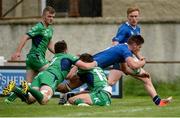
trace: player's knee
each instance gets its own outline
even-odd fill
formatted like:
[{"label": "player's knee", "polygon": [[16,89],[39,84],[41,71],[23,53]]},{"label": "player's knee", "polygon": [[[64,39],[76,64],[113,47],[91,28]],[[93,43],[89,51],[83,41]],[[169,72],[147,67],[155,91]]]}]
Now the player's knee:
[{"label": "player's knee", "polygon": [[49,100],[48,99],[44,99],[39,103],[42,105],[43,105],[47,104]]},{"label": "player's knee", "polygon": [[108,79],[108,83],[111,87],[112,86],[118,81],[112,79]]},{"label": "player's knee", "polygon": [[48,88],[46,89],[42,89],[41,92],[43,95],[43,99],[40,101],[38,102],[43,105],[43,104],[47,104],[47,103],[51,97],[52,97],[53,93],[52,89]]},{"label": "player's knee", "polygon": [[146,77],[146,78],[143,79],[143,82],[146,84],[152,84],[151,78]]},{"label": "player's knee", "polygon": [[40,101],[38,102],[42,105],[43,105],[47,104],[51,96],[46,94],[44,94],[43,99]]}]

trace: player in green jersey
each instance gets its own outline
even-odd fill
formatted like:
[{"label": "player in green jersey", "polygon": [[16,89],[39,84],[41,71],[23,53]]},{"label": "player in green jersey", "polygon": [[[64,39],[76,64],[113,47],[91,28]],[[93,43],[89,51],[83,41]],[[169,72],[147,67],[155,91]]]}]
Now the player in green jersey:
[{"label": "player in green jersey", "polygon": [[3,90],[4,95],[6,95],[11,92],[13,92],[24,101],[28,103],[33,103],[36,101],[37,101],[41,104],[47,104],[47,103],[52,96],[56,89],[58,84],[59,84],[62,82],[63,82],[71,68],[71,67],[73,64],[82,69],[87,69],[95,64],[93,63],[86,63],[80,60],[75,56],[73,56],[67,53],[67,45],[65,41],[60,41],[55,44],[55,55],[52,60],[49,67],[45,70],[39,73],[33,80],[31,85],[27,85],[29,84],[25,81],[23,81],[21,85],[23,87],[22,88],[15,86],[15,82],[11,81],[9,85]]},{"label": "player in green jersey", "polygon": [[52,41],[53,30],[51,26],[53,19],[55,15],[55,11],[52,7],[48,6],[43,10],[42,16],[42,20],[33,26],[22,38],[15,52],[11,57],[12,60],[19,60],[21,56],[21,52],[24,46],[30,38],[32,41],[32,46],[28,54],[27,53],[26,64],[27,71],[26,78],[27,82],[31,83],[32,82],[32,78],[36,76],[38,73],[38,72],[43,70],[47,68],[48,66],[48,60],[45,59],[45,54],[47,49],[48,49],[53,53],[54,53],[54,49],[53,47],[54,45]]},{"label": "player in green jersey", "polygon": [[[15,53],[12,54],[11,59],[12,60],[20,60],[21,54],[21,52],[24,46],[30,38],[32,41],[32,46],[26,58],[26,79],[28,83],[31,83],[33,78],[41,71],[45,69],[49,66],[49,64],[48,60],[45,59],[45,54],[47,49],[49,49],[53,54],[54,52],[54,45],[51,39],[53,34],[53,30],[51,26],[53,19],[55,15],[55,11],[52,7],[48,6],[43,10],[42,16],[42,20],[32,27],[22,38],[15,52]],[[12,93],[11,96],[13,97],[8,97],[8,99],[5,99],[5,102],[9,102],[8,103],[12,101],[17,97],[16,94]]]},{"label": "player in green jersey", "polygon": [[[77,75],[80,79],[81,80],[81,84],[84,83],[86,83],[88,87],[88,92],[81,92],[74,96],[69,98],[68,101],[71,105],[72,104],[80,106],[98,105],[99,106],[107,106],[111,104],[111,96],[112,90],[111,86],[108,85],[107,78],[105,74],[101,68],[99,67],[95,67],[93,68],[88,70],[84,70],[80,69],[78,70]],[[81,60],[88,63],[93,62],[93,57],[89,54],[85,53],[80,56],[80,60]]]}]

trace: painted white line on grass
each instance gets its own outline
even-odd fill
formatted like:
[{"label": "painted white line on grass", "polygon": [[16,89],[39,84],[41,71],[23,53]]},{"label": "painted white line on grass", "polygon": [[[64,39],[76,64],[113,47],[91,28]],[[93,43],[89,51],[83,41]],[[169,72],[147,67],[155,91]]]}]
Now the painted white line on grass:
[{"label": "painted white line on grass", "polygon": [[108,113],[120,113],[121,112],[126,113],[130,112],[128,113],[136,112],[145,111],[149,111],[153,109],[149,107],[145,108],[137,108],[122,110],[124,109],[112,110],[100,112],[96,112],[86,113],[88,112],[81,113],[83,112],[79,113],[72,114],[66,115],[69,116],[88,116],[97,115],[97,116],[105,112]]}]

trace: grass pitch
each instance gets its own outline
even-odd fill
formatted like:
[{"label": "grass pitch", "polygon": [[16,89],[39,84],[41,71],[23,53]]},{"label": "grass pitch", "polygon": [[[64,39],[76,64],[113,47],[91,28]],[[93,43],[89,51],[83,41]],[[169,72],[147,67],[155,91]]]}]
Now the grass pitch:
[{"label": "grass pitch", "polygon": [[173,96],[173,101],[169,106],[163,107],[159,107],[153,104],[152,100],[147,96],[140,96],[142,97],[134,96],[124,96],[124,99],[114,98],[113,97],[111,106],[105,107],[94,106],[86,107],[70,106],[66,106],[58,105],[58,98],[52,98],[47,105],[39,105],[38,103],[30,105],[23,103],[18,99],[13,103],[12,104],[8,104],[4,103],[4,97],[0,97],[0,117],[180,117],[180,96]]}]

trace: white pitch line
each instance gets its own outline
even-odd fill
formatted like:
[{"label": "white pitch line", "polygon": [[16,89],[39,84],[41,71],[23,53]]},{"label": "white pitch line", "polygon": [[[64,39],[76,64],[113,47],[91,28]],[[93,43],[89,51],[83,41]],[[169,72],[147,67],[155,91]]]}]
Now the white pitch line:
[{"label": "white pitch line", "polygon": [[[106,113],[109,112],[114,113],[118,113],[122,112],[126,113],[130,112],[129,113],[143,111],[149,111],[153,109],[149,107],[146,108],[138,108],[134,109],[133,107],[133,109],[121,110],[117,109],[119,110],[112,110],[106,111]],[[66,116],[88,116],[97,115],[98,116],[100,114],[104,113],[104,111],[102,112],[96,112],[86,113],[88,112],[80,113],[70,114]]]}]

